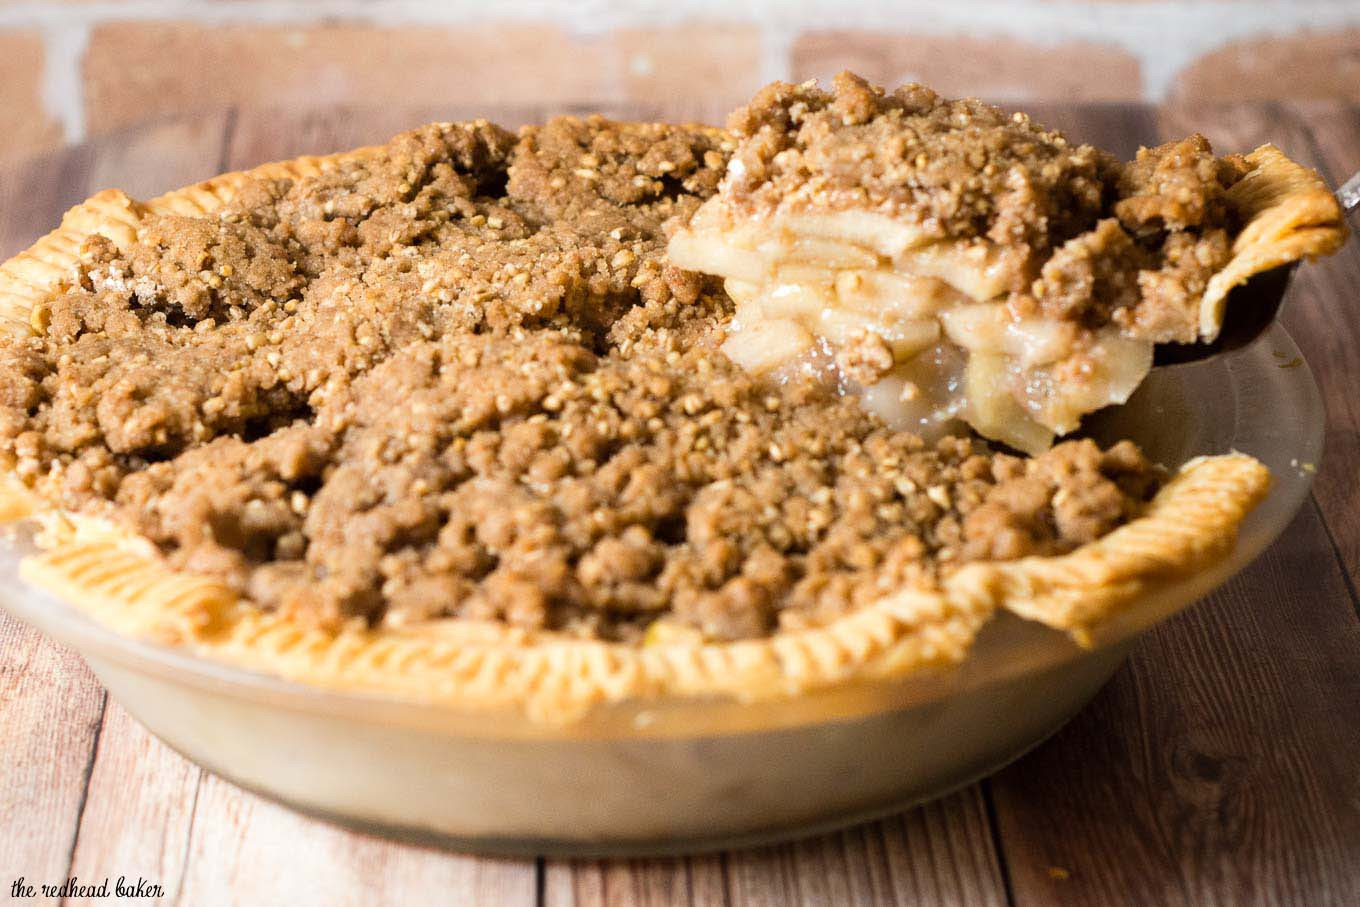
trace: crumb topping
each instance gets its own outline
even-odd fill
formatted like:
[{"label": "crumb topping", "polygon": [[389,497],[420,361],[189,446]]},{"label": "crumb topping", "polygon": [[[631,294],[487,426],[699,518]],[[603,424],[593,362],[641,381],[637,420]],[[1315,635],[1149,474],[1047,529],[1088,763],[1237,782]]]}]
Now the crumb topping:
[{"label": "crumb topping", "polygon": [[815,207],[875,209],[910,221],[939,238],[984,236],[1003,244],[1025,243],[1042,248],[1077,231],[1100,213],[1106,184],[1118,162],[1088,145],[1073,145],[1059,133],[1039,127],[1023,114],[1011,115],[975,99],[947,100],[924,86],[911,84],[888,93],[847,72],[837,76],[830,92],[811,84],[772,83],[729,119],[731,128],[742,139],[725,189],[737,207],[749,212]]},{"label": "crumb topping", "polygon": [[1231,224],[1223,193],[1246,171],[1240,156],[1217,158],[1203,135],[1141,151],[1131,164],[1034,123],[1023,113],[1010,114],[974,99],[949,100],[916,83],[886,92],[849,73],[841,73],[828,92],[812,84],[773,83],[732,116],[729,125],[739,141],[720,194],[731,212],[739,217],[766,217],[784,212],[864,210],[884,214],[934,240],[984,240],[1000,247],[1018,276],[1006,289],[1016,312],[1037,308],[1050,317],[1075,321],[1090,329],[1114,322],[1131,335],[1154,342],[1194,342],[1199,323],[1195,305],[1210,277],[1228,261]]},{"label": "crumb topping", "polygon": [[[666,234],[716,192],[739,138],[720,129],[564,117],[513,135],[489,123],[435,124],[398,136],[376,154],[304,180],[256,180],[213,217],[151,216],[127,249],[92,236],[72,285],[46,305],[32,334],[11,327],[0,341],[0,458],[55,504],[110,515],[156,544],[173,567],[220,576],[257,604],[327,627],[353,620],[394,625],[458,616],[609,639],[642,640],[661,627],[715,639],[743,638],[825,621],[907,584],[930,585],[964,562],[1067,552],[1137,515],[1161,478],[1131,443],[1101,451],[1091,441],[1067,442],[1034,459],[997,454],[975,439],[949,437],[933,445],[886,426],[857,403],[811,380],[766,381],[749,375],[717,350],[733,304],[716,282],[667,264]],[[1019,192],[1086,206],[1085,182],[1106,167],[1100,155],[1044,143],[1036,127],[1011,121],[982,127],[985,162],[1007,161],[1009,144],[985,136],[1023,134],[1048,157]],[[944,123],[960,110],[919,89],[872,98],[852,87],[822,106],[841,120],[871,126],[887,115]],[[774,86],[736,121],[738,135],[755,135],[776,117],[774,100],[803,90]],[[966,191],[932,216],[982,229]],[[853,368],[878,369],[885,350],[865,337],[848,350]],[[984,221],[1039,237],[1038,220],[998,210]],[[1143,180],[1148,197],[1175,195],[1185,181],[1164,174]],[[1202,255],[1193,243],[1176,253],[1189,269]],[[1091,284],[1125,285],[1091,264]],[[1174,205],[1162,220],[1192,216]]]}]

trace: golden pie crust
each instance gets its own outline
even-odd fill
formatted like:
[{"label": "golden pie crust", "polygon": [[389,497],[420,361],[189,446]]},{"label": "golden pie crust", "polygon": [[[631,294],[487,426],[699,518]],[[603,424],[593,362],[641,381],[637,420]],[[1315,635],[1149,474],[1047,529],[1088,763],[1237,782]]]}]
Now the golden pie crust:
[{"label": "golden pie crust", "polygon": [[[905,588],[820,627],[731,642],[661,641],[640,646],[535,633],[500,624],[448,619],[405,629],[349,625],[336,632],[315,629],[251,606],[216,579],[168,568],[148,543],[108,522],[53,510],[12,475],[0,476],[0,520],[38,519],[42,552],[23,566],[25,579],[59,595],[118,632],[184,648],[201,656],[308,684],[476,709],[520,708],[541,721],[568,721],[605,702],[710,697],[746,700],[790,696],[859,679],[894,676],[962,661],[980,627],[1001,608],[1070,633],[1080,641],[1121,608],[1228,555],[1244,516],[1265,496],[1271,481],[1266,467],[1247,455],[1232,454],[1193,460],[1160,490],[1143,516],[1066,555],[966,564],[934,591]],[[333,156],[300,158],[224,175],[141,203],[116,190],[103,191],[67,213],[60,227],[0,267],[0,318],[42,329],[46,302],[72,278],[82,240],[98,233],[121,245],[133,239],[145,214],[207,215],[226,203],[251,178],[307,177],[374,154],[372,147]],[[1258,271],[1334,250],[1345,238],[1335,203],[1318,178],[1266,145],[1250,156],[1256,168],[1230,194],[1247,222],[1234,247],[1235,256],[1205,294],[1205,319],[1218,319],[1228,290]]]},{"label": "golden pie crust", "polygon": [[1200,306],[1200,332],[1207,341],[1216,338],[1222,325],[1229,291],[1254,275],[1289,263],[1308,260],[1337,251],[1348,236],[1337,200],[1317,173],[1294,162],[1276,147],[1267,143],[1245,156],[1251,170],[1227,191],[1227,200],[1245,225],[1232,244],[1233,257],[1210,281]]}]

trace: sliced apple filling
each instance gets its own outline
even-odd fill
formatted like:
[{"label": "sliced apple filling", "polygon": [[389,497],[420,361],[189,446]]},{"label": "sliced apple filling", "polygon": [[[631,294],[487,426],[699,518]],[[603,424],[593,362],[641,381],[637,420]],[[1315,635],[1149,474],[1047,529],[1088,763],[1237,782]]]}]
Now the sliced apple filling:
[{"label": "sliced apple filling", "polygon": [[736,218],[710,200],[671,241],[667,252],[674,266],[721,276],[737,307],[722,350],[746,370],[778,378],[806,370],[833,381],[890,424],[932,437],[959,427],[961,420],[983,435],[1029,453],[1043,451],[1056,436],[1074,430],[1084,414],[1127,399],[1151,368],[1153,343],[1123,336],[1114,326],[1090,330],[1076,322],[1014,312],[1005,300],[1025,285],[1023,257],[984,239],[940,241],[910,224],[868,210],[798,215],[782,212],[764,217]]}]

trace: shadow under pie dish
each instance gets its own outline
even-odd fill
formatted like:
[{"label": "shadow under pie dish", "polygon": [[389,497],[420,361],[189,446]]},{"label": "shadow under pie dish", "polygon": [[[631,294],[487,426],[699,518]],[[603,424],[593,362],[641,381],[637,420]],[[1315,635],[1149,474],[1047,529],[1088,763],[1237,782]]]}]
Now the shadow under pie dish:
[{"label": "shadow under pie dish", "polygon": [[[361,695],[418,721],[449,754],[486,738],[510,766],[506,738],[535,741],[748,739],[755,728],[792,728],[907,708],[900,685],[923,684],[937,709],[985,626],[1016,632],[1015,614],[1085,639],[1172,590],[1202,594],[1234,561],[1238,526],[1267,493],[1267,466],[1223,447],[1164,472],[1131,443],[1062,442],[1053,448],[1014,412],[1056,434],[1053,399],[1084,413],[1104,375],[1092,350],[1213,331],[1209,288],[1340,244],[1341,216],[1318,178],[1271,149],[1220,161],[1198,139],[1152,151],[1130,166],[972,102],[947,102],[914,87],[885,96],[847,78],[826,95],[806,86],[769,88],[725,130],[563,118],[512,136],[487,123],[435,124],[374,148],[233,173],[144,203],[107,191],[69,213],[61,228],[4,267],[4,442],[10,515],[37,516],[43,528],[24,575],[121,634],[306,685],[274,697]],[[617,809],[574,825],[562,804],[538,825],[503,802],[470,818],[412,822],[286,790],[181,738],[192,718],[147,725],[223,773],[315,809],[458,837],[653,841],[738,835],[853,813],[948,786],[995,765],[1066,717],[1038,709],[1016,738],[961,754],[886,795],[846,785],[842,801],[723,816],[695,807],[687,820]],[[965,160],[972,143],[1007,180],[954,193],[958,175],[864,167],[852,178],[887,192],[796,199],[800,188],[841,178],[865,136],[896,130],[928,142],[891,151],[902,159]],[[965,246],[1008,261],[994,286],[924,263]],[[729,345],[778,321],[803,332],[768,365]],[[875,405],[873,389],[893,380],[897,404],[910,380],[933,407],[902,416]],[[950,357],[964,360],[949,400],[907,372]],[[730,229],[704,231],[768,187],[779,200]],[[1027,399],[1036,369],[1078,390]],[[1075,666],[1065,684],[1085,690],[1102,671]],[[800,292],[834,305],[771,310]],[[1030,453],[1008,453],[966,432],[968,426]],[[1110,670],[1118,645],[1092,650]],[[857,287],[894,286],[866,303]],[[1016,195],[990,210],[979,197]],[[584,757],[556,753],[561,771]],[[988,358],[994,381],[970,367]],[[752,183],[756,165],[780,172]]]}]

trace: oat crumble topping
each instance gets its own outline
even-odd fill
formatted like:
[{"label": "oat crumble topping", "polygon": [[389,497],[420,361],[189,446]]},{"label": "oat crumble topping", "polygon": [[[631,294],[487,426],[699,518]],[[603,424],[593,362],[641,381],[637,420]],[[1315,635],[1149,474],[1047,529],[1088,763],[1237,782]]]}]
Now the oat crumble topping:
[{"label": "oat crumble topping", "polygon": [[[816,169],[820,187],[914,207],[941,231],[994,235],[1054,252],[1043,268],[1038,304],[1065,317],[1105,305],[1154,333],[1175,336],[1180,321],[1118,304],[1121,294],[1150,293],[1174,310],[1220,253],[1222,174],[1196,143],[1146,152],[1131,167],[975,102],[945,102],[920,86],[881,96],[842,78],[832,96],[781,84],[765,90],[728,130],[563,117],[513,135],[489,123],[434,124],[395,137],[377,157],[298,181],[257,180],[215,217],[155,216],[127,250],[96,236],[86,243],[76,284],[49,304],[39,334],[12,331],[0,344],[0,457],[62,507],[103,511],[157,544],[174,567],[221,576],[259,605],[330,627],[352,619],[397,625],[456,615],[631,642],[660,626],[731,640],[824,621],[908,583],[929,585],[963,562],[1070,551],[1137,515],[1162,479],[1134,445],[1070,441],[1032,459],[995,452],[977,438],[948,437],[934,444],[886,426],[857,402],[810,378],[774,382],[749,374],[718,351],[734,304],[717,281],[667,264],[666,240],[730,174],[758,205],[796,198]],[[883,342],[864,337],[845,353],[853,369],[881,366]],[[1161,257],[1162,269],[1130,280],[1123,263]],[[855,147],[883,142],[867,178]]]},{"label": "oat crumble topping", "polygon": [[747,215],[849,209],[885,212],[936,239],[983,239],[999,245],[1015,263],[1011,306],[1093,326],[1114,321],[1153,342],[1194,342],[1198,323],[1195,305],[1209,277],[1228,260],[1230,219],[1222,195],[1244,172],[1240,156],[1215,157],[1208,141],[1199,135],[1140,152],[1128,166],[1090,145],[1070,143],[1062,134],[974,99],[949,100],[916,83],[888,93],[849,73],[841,73],[829,92],[811,84],[772,83],[732,116],[730,125],[740,144],[723,190],[735,210]]}]

